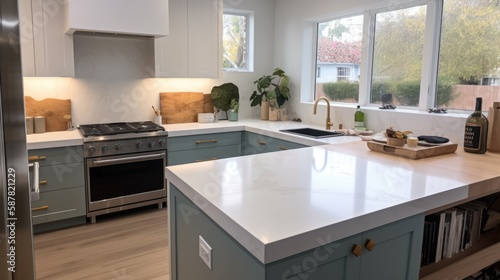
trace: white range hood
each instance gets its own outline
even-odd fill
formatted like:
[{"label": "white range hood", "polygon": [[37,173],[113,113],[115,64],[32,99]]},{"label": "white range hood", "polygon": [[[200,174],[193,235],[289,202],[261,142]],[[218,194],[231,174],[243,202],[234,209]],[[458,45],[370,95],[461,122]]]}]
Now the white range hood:
[{"label": "white range hood", "polygon": [[167,36],[169,31],[168,17],[169,13],[168,8],[168,0],[64,0],[67,2],[65,6],[66,18],[67,34],[72,34],[77,31],[144,36],[153,37],[157,38]]}]

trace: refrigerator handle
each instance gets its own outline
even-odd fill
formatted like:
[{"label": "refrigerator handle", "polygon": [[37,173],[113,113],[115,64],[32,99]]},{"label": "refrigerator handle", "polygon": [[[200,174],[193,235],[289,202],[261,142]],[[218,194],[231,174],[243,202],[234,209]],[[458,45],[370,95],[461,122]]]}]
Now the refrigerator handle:
[{"label": "refrigerator handle", "polygon": [[28,165],[30,168],[33,167],[33,185],[31,189],[31,195],[32,201],[38,200],[39,198],[39,163],[37,162],[32,162],[34,163],[29,163]]}]

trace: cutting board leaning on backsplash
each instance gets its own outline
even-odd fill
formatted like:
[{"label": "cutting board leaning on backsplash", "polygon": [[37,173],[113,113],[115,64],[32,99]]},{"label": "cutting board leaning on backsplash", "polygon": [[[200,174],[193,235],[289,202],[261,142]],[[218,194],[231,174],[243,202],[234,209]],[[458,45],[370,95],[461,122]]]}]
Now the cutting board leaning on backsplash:
[{"label": "cutting board leaning on backsplash", "polygon": [[58,131],[64,131],[68,129],[68,119],[65,119],[64,116],[71,116],[71,99],[58,99],[50,98],[44,99],[40,101],[36,100],[29,96],[25,96],[25,100],[26,116],[36,117],[37,116],[45,116],[45,132]]},{"label": "cutting board leaning on backsplash", "polygon": [[197,122],[198,113],[213,113],[213,105],[211,99],[210,94],[204,94],[201,92],[162,92],[160,95],[160,107],[162,118],[162,123],[167,124]]}]

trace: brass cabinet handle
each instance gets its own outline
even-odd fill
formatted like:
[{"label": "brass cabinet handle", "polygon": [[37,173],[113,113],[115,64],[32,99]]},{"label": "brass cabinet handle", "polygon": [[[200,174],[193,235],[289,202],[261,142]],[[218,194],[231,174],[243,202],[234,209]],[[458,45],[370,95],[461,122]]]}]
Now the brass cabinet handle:
[{"label": "brass cabinet handle", "polygon": [[210,143],[215,143],[219,141],[216,139],[210,139],[208,140],[199,140],[195,141],[195,144],[199,144]]},{"label": "brass cabinet handle", "polygon": [[44,185],[48,183],[48,181],[46,180],[41,180],[43,181],[39,181],[40,186],[41,185]]},{"label": "brass cabinet handle", "polygon": [[352,249],[352,253],[357,257],[359,257],[362,253],[362,246],[361,246],[358,244],[354,244]]},{"label": "brass cabinet handle", "polygon": [[262,140],[258,142],[260,145],[266,145],[266,142]]},{"label": "brass cabinet handle", "polygon": [[46,206],[42,206],[30,209],[33,211],[36,211],[45,210],[49,208],[49,206],[45,205]]},{"label": "brass cabinet handle", "polygon": [[214,157],[213,158],[200,160],[196,160],[196,162],[200,162],[209,161],[216,160],[219,158]]},{"label": "brass cabinet handle", "polygon": [[370,239],[367,239],[365,245],[366,248],[370,251],[372,251],[374,248],[375,244],[374,240]]},{"label": "brass cabinet handle", "polygon": [[33,156],[29,156],[28,158],[28,162],[29,161],[45,160],[46,158],[46,156],[42,156],[34,155]]},{"label": "brass cabinet handle", "polygon": [[288,150],[288,148],[284,146],[280,146],[279,149],[284,150]]}]

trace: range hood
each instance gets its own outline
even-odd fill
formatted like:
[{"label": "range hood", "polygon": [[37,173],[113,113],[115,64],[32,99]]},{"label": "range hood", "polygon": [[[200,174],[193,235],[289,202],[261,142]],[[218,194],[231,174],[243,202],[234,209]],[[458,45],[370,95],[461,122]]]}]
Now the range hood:
[{"label": "range hood", "polygon": [[72,34],[78,31],[96,33],[101,33],[123,35],[134,35],[158,38],[167,36],[169,31],[168,17],[169,13],[168,6],[168,0],[65,0],[66,24],[67,29],[66,34]]}]

